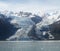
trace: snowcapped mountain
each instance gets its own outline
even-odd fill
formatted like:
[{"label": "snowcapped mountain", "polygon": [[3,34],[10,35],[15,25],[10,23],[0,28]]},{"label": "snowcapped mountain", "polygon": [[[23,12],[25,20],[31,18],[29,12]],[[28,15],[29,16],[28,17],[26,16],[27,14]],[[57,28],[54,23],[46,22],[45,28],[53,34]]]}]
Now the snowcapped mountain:
[{"label": "snowcapped mountain", "polygon": [[[37,24],[36,25],[36,33],[39,34],[39,36],[41,31],[41,34],[44,34],[44,32],[50,34],[51,36],[51,30],[53,30],[53,27],[48,25],[53,25],[54,27],[54,23],[59,23],[57,22],[59,21],[60,23],[60,11],[57,11],[53,12],[48,12],[44,14],[42,18],[43,18],[41,22]],[[57,25],[59,24],[55,24]],[[50,30],[50,28],[51,28],[51,29]],[[39,32],[40,33],[38,33],[38,32]],[[53,39],[53,36],[52,37]]]},{"label": "snowcapped mountain", "polygon": [[[55,39],[60,39],[60,38],[56,38],[59,36],[60,36],[59,34],[57,35],[55,35],[59,32],[60,28],[58,28],[59,26],[57,25],[60,25],[60,11],[59,11],[45,12],[42,17],[38,15],[32,13],[20,11],[21,12],[4,11],[2,12],[1,10],[0,15],[0,40],[6,40],[11,41],[9,40],[13,41],[26,40],[48,40],[52,39],[50,40]],[[54,32],[56,32],[57,30],[57,33]],[[56,27],[56,31],[55,30]],[[55,25],[57,26],[54,26]]]}]

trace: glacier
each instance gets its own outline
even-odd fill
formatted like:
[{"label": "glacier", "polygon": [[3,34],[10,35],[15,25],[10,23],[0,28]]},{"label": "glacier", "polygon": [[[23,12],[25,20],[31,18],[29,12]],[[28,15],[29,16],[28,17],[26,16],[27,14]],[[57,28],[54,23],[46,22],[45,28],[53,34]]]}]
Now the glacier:
[{"label": "glacier", "polygon": [[[23,11],[17,12],[8,11],[2,12],[0,10],[0,40],[13,41],[27,40],[54,40],[58,39],[56,40],[60,39],[59,36],[60,31],[59,33],[60,27],[57,25],[60,25],[60,11],[57,11],[53,12],[55,11],[50,12],[46,12],[41,16],[28,12],[21,12]],[[55,29],[56,27],[56,31]],[[54,26],[55,25],[57,26]]]}]

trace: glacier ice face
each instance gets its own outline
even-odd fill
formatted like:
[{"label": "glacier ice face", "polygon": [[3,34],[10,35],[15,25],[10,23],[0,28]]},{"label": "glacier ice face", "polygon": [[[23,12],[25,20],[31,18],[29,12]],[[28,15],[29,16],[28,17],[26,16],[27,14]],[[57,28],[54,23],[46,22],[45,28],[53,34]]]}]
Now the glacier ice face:
[{"label": "glacier ice face", "polygon": [[25,39],[29,39],[31,38],[27,35],[31,33],[29,33],[30,31],[33,32],[31,31],[35,24],[30,18],[26,17],[15,17],[14,19],[10,21],[10,24],[14,25],[17,29],[18,28],[17,32],[12,36],[7,39],[8,40],[19,40],[23,39],[21,40]]}]

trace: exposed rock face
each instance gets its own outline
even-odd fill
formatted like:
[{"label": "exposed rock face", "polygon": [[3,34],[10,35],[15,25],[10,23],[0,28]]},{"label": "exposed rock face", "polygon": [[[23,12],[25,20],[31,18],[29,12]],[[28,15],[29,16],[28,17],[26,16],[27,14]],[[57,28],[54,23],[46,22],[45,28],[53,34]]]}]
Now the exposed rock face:
[{"label": "exposed rock face", "polygon": [[56,39],[60,39],[59,35],[60,37],[60,21],[58,21],[50,25],[50,29],[51,33],[55,38]]},{"label": "exposed rock face", "polygon": [[0,40],[4,40],[10,36],[12,36],[12,34],[14,34],[16,32],[17,28],[16,28],[12,25],[10,23],[7,19],[5,15],[1,14],[0,15]]},{"label": "exposed rock face", "polygon": [[42,19],[40,16],[34,15],[35,16],[30,19],[35,22],[36,25],[38,23],[43,20]]}]

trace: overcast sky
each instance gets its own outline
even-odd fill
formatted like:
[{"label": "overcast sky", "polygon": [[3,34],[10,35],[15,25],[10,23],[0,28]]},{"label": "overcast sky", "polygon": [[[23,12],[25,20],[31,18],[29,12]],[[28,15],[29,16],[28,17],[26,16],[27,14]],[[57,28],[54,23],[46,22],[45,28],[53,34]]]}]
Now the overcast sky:
[{"label": "overcast sky", "polygon": [[0,0],[0,10],[14,10],[19,11],[17,10],[30,11],[38,11],[42,10],[55,9],[60,9],[60,0]]}]

